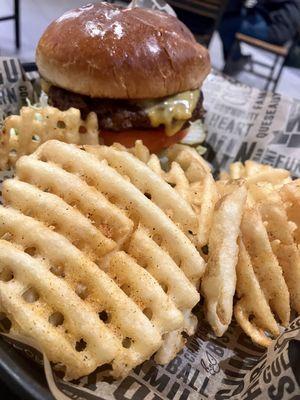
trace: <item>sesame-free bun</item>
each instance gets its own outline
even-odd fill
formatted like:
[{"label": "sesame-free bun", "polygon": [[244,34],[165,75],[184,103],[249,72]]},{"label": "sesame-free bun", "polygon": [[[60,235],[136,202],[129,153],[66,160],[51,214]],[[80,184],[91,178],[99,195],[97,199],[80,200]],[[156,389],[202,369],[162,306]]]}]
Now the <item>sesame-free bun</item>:
[{"label": "sesame-free bun", "polygon": [[36,52],[36,62],[41,76],[50,83],[73,92],[93,97],[127,99],[159,98],[199,87],[210,70],[210,63],[208,51],[196,42],[192,34],[185,25],[176,18],[167,14],[142,8],[126,9],[107,3],[100,2],[69,11],[50,24],[40,39]]}]

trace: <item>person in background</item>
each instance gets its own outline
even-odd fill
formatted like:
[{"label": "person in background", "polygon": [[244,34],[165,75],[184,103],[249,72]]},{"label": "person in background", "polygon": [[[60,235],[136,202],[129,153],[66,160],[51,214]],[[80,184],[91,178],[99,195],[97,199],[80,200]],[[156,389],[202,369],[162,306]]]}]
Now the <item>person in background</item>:
[{"label": "person in background", "polygon": [[218,30],[223,44],[224,59],[227,60],[230,54],[231,61],[241,64],[248,61],[251,56],[242,54],[240,48],[233,49],[233,45],[235,41],[235,33],[239,32],[258,39],[277,45],[281,45],[294,38],[297,32],[300,31],[300,0],[258,0],[255,6],[251,8],[245,8],[243,0],[229,0],[229,1]]}]

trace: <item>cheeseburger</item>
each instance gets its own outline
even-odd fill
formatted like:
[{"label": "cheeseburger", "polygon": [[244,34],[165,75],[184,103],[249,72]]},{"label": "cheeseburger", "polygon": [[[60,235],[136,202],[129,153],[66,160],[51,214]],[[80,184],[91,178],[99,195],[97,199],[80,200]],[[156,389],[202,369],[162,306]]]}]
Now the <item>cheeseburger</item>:
[{"label": "cheeseburger", "polygon": [[96,112],[101,136],[107,145],[117,142],[129,147],[133,145],[137,139],[141,139],[151,151],[157,152],[170,145],[183,139],[191,122],[200,119],[203,113],[201,86],[210,69],[209,52],[197,43],[189,29],[175,17],[161,12],[140,8],[126,9],[118,6],[102,2],[95,4],[91,4],[66,12],[46,29],[39,42],[36,53],[36,62],[43,81],[43,87],[49,98],[49,104],[63,110],[74,107],[80,110],[84,120],[90,112]]}]

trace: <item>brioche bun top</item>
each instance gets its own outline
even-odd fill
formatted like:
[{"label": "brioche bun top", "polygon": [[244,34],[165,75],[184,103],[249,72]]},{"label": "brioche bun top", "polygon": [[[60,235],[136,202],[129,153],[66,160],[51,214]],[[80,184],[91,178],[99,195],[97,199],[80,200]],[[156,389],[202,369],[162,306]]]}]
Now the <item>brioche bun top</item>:
[{"label": "brioche bun top", "polygon": [[188,90],[196,89],[200,86],[210,70],[210,62],[208,52],[204,47],[197,43],[189,29],[176,18],[161,12],[140,8],[127,9],[111,4],[102,2],[95,4],[90,4],[67,12],[50,24],[40,39],[36,52],[36,62],[41,76],[50,83],[73,92],[93,97],[127,99],[139,99],[164,97]]}]

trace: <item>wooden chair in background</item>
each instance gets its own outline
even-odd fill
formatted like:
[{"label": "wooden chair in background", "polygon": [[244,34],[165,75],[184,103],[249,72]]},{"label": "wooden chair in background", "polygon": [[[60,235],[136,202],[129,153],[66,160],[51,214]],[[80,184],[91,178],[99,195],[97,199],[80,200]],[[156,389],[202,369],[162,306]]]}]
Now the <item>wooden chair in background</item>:
[{"label": "wooden chair in background", "polygon": [[15,45],[18,50],[20,47],[21,42],[20,41],[20,7],[19,0],[14,0],[13,3],[13,13],[7,16],[1,16],[0,18],[0,22],[11,20],[14,20],[15,26]]},{"label": "wooden chair in background", "polygon": [[[290,40],[290,41],[281,46],[272,44],[241,33],[236,33],[235,43],[232,49],[235,49],[237,45],[244,43],[248,45],[253,47],[258,48],[274,55],[273,63],[268,64],[252,58],[249,64],[249,68],[245,65],[244,71],[255,75],[264,78],[266,82],[264,90],[270,90],[275,91],[283,69],[287,57],[294,42],[294,40]],[[269,74],[264,74],[259,72],[254,69],[255,64],[263,67],[269,70]],[[273,82],[273,88],[271,85]]]}]

